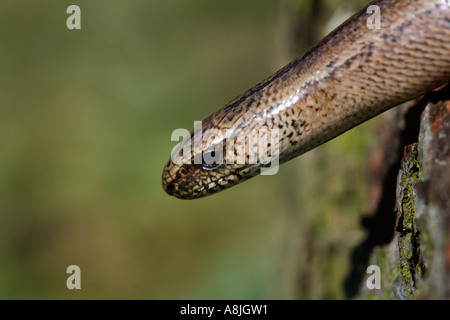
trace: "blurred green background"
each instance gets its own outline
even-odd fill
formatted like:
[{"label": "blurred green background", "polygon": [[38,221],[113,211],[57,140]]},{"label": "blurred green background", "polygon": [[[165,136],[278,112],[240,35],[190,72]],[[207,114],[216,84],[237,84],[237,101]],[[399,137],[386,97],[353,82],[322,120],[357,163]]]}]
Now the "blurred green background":
[{"label": "blurred green background", "polygon": [[[2,0],[0,8],[0,299],[247,299],[344,298],[342,282],[348,270],[349,252],[364,236],[359,222],[367,207],[366,151],[373,140],[372,121],[283,166],[276,176],[260,176],[229,190],[204,199],[184,201],[167,196],[161,188],[162,169],[176,143],[170,140],[172,130],[179,128],[192,129],[195,120],[202,119],[303,52],[307,47],[291,52],[284,40],[311,36],[306,29],[291,36],[290,29],[296,27],[285,21],[318,21],[308,15],[312,1],[239,0],[151,0],[85,0],[73,1],[51,0],[30,1]],[[82,30],[68,30],[66,8],[72,4],[80,5]],[[81,290],[68,290],[66,268],[73,263],[81,268]],[[328,1],[321,19],[328,22],[342,7],[343,1]],[[358,8],[366,1],[346,1]],[[301,14],[285,20],[293,12]]]}]

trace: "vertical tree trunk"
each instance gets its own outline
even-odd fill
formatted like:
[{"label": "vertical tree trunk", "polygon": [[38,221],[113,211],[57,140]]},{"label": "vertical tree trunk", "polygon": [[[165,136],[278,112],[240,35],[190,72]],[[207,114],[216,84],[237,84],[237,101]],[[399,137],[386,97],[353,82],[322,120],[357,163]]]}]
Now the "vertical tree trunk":
[{"label": "vertical tree trunk", "polygon": [[[396,222],[391,241],[387,244],[376,247],[370,259],[370,263],[378,265],[381,269],[381,290],[368,290],[363,282],[361,293],[362,297],[371,297],[399,299],[450,299],[450,293],[450,130],[450,85],[446,85],[418,100],[410,111],[415,110],[416,113],[426,106],[421,115],[419,130],[416,142],[411,142],[405,145],[396,183],[395,204],[395,211]],[[409,140],[404,130],[400,139]],[[377,214],[389,215],[389,212],[384,211]],[[383,196],[379,203],[384,202]],[[373,228],[370,232],[377,232]]]}]

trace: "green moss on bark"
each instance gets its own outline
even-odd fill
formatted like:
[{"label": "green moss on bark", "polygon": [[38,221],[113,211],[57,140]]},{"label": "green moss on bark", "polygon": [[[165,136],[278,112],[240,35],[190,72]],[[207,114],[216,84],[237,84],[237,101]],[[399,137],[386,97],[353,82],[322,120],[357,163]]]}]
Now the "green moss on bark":
[{"label": "green moss on bark", "polygon": [[417,277],[423,276],[425,269],[420,246],[419,232],[417,230],[415,221],[416,209],[415,192],[414,187],[421,177],[421,172],[418,154],[417,143],[405,149],[405,157],[402,164],[401,177],[400,185],[402,189],[400,193],[401,197],[400,202],[400,215],[397,230],[400,235],[398,239],[399,255],[399,271],[403,278],[405,286],[405,299],[412,299],[416,296],[415,288],[415,284]]}]

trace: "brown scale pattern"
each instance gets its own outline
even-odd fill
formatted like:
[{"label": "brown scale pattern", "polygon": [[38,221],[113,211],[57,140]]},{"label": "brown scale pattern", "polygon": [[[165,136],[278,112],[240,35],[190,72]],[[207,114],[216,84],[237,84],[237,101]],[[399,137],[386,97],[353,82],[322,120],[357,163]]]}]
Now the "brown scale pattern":
[{"label": "brown scale pattern", "polygon": [[[203,131],[213,128],[234,130],[232,134],[239,137],[247,136],[263,128],[280,130],[280,164],[312,149],[363,122],[405,101],[412,99],[437,87],[450,79],[450,0],[378,0],[370,2],[381,8],[381,30],[372,30],[367,27],[366,7],[348,20],[303,56],[236,98],[203,121]],[[189,164],[195,156],[218,145],[222,146],[226,140],[210,144],[204,142],[199,146],[192,147],[192,154],[184,155],[182,163],[175,164],[170,159],[163,172],[163,188],[170,194],[183,199],[193,199],[214,193],[246,180],[260,173],[260,164],[222,164],[207,170],[202,164]],[[255,148],[248,148],[247,152],[257,152]],[[190,142],[186,140],[180,146]],[[232,139],[231,135],[224,138]]]}]

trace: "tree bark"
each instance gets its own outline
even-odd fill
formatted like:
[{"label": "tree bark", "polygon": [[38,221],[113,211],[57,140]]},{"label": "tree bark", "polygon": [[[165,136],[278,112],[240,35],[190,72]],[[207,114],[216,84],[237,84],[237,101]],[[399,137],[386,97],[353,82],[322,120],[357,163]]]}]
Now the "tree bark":
[{"label": "tree bark", "polygon": [[[400,120],[401,114],[405,114],[404,126],[393,118],[391,122],[381,124],[383,134],[380,145],[386,146],[378,150],[379,155],[372,158],[373,175],[385,177],[380,184],[381,179],[373,179],[372,196],[378,199],[376,209],[371,217],[365,221],[370,234],[353,253],[352,270],[347,278],[346,285],[348,297],[391,299],[450,299],[450,293],[450,147],[450,85],[448,84],[405,106],[400,107],[396,114]],[[379,265],[381,272],[381,289],[368,290],[361,271],[370,264]],[[401,159],[397,164],[394,156],[396,148],[401,151]],[[397,172],[395,179],[396,191],[391,188],[395,172]],[[417,115],[421,115],[419,121],[420,125],[416,125]],[[380,166],[380,159],[386,166]],[[414,127],[420,129],[415,133]]]}]

